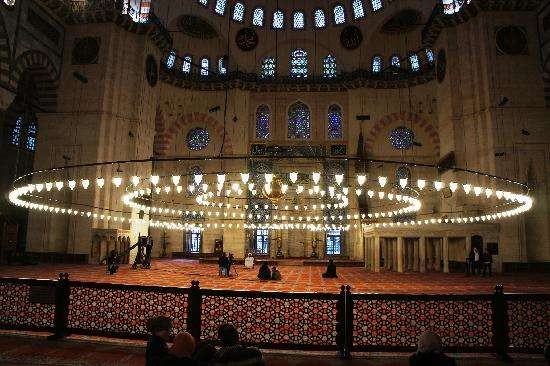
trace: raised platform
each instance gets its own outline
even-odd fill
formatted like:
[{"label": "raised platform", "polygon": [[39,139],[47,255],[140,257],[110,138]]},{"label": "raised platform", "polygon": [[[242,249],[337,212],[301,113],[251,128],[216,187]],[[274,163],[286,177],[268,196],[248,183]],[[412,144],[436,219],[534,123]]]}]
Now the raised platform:
[{"label": "raised platform", "polygon": [[278,265],[283,281],[258,281],[257,276],[257,268],[248,271],[241,265],[235,266],[238,275],[227,278],[219,278],[217,264],[201,264],[196,260],[168,259],[154,259],[150,270],[131,270],[128,265],[122,266],[117,274],[112,276],[107,274],[104,266],[96,265],[52,264],[42,264],[31,266],[0,266],[0,277],[38,278],[56,279],[60,272],[69,272],[71,280],[91,281],[95,282],[165,286],[189,287],[191,280],[199,280],[202,288],[208,289],[247,290],[290,292],[308,292],[335,293],[340,291],[340,285],[349,284],[354,293],[439,294],[493,294],[495,284],[502,284],[506,292],[550,294],[550,278],[547,274],[531,273],[498,274],[491,277],[467,277],[463,274],[455,273],[447,274],[439,272],[417,273],[403,273],[387,272],[373,273],[358,267],[338,267],[338,279],[324,279],[321,275],[325,270],[324,266],[312,266]]}]

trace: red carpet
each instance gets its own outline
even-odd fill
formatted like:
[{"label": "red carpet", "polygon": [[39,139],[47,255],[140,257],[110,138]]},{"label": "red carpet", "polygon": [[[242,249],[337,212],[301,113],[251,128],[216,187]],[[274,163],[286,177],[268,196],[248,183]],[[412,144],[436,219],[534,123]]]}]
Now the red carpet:
[{"label": "red carpet", "polygon": [[230,278],[219,278],[217,265],[199,264],[195,261],[178,260],[154,260],[151,270],[131,270],[128,265],[122,266],[117,274],[112,276],[105,274],[105,266],[93,265],[46,264],[31,266],[0,266],[0,277],[48,278],[55,279],[60,272],[69,272],[71,280],[132,284],[185,287],[190,286],[191,280],[199,280],[202,288],[215,289],[297,292],[338,292],[341,284],[348,284],[352,286],[352,292],[357,293],[438,294],[487,294],[493,292],[495,284],[503,284],[506,293],[550,293],[550,274],[530,274],[524,273],[498,274],[485,278],[477,276],[467,277],[463,274],[447,274],[439,272],[424,273],[406,273],[384,272],[376,274],[361,268],[338,268],[339,279],[325,279],[321,277],[324,267],[298,266],[278,266],[284,280],[277,282],[261,282],[256,278],[257,268],[248,271],[241,266],[236,267],[238,275]]}]

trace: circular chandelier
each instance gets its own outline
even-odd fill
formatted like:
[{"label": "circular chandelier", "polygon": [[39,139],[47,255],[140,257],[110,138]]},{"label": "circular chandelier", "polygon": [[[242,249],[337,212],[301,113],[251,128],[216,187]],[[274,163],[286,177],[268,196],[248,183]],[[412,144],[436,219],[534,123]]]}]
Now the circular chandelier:
[{"label": "circular chandelier", "polygon": [[[180,158],[151,159],[76,165],[37,171],[16,179],[8,197],[12,204],[44,214],[77,216],[100,222],[121,224],[144,223],[151,227],[169,230],[210,229],[226,228],[324,231],[387,227],[488,223],[521,214],[531,209],[533,201],[525,184],[504,178],[466,169],[455,168],[441,176],[437,166],[410,162],[351,158],[321,161],[317,158],[293,158],[317,167],[325,161],[338,162],[343,169],[333,173],[321,168],[306,173],[291,168],[277,167],[271,172],[257,172],[251,163],[262,159],[249,156]],[[188,166],[185,174],[174,173],[174,168],[163,169],[155,168],[155,164],[167,162],[179,164],[239,163],[244,169],[222,169],[197,173]],[[109,190],[119,203],[105,206],[92,205],[90,197],[94,193],[101,195],[104,190]],[[384,166],[405,166],[413,170],[409,176],[400,173],[392,177]],[[437,205],[442,199],[453,197],[444,203],[452,208],[437,210],[425,209],[430,205]],[[107,166],[110,172],[95,176],[81,174],[83,170],[105,170]],[[152,175],[125,174],[121,167],[128,171],[151,170]],[[349,163],[373,165],[360,171]],[[286,158],[271,158],[276,162],[290,159]],[[469,211],[459,207],[469,206],[476,208]],[[116,170],[109,168],[116,165]]]}]

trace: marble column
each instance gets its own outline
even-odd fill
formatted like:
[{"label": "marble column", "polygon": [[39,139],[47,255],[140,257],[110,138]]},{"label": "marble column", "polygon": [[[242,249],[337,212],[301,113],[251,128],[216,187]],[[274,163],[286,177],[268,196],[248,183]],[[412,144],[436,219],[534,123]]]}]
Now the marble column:
[{"label": "marble column", "polygon": [[419,240],[419,260],[420,272],[422,273],[426,272],[426,238],[424,237],[420,237]]},{"label": "marble column", "polygon": [[397,271],[401,274],[404,270],[404,252],[403,254],[404,248],[403,237],[398,237],[396,242],[397,250]]},{"label": "marble column", "polygon": [[392,247],[390,239],[386,238],[385,239],[387,247],[387,255],[386,260],[385,258],[387,264],[386,267],[387,270],[391,270],[392,269],[393,261],[393,254]]},{"label": "marble column", "polygon": [[436,238],[438,239],[434,239],[435,253],[435,265],[434,267],[435,271],[441,271],[441,238]]},{"label": "marble column", "polygon": [[413,244],[414,248],[413,249],[413,271],[419,271],[419,240],[415,238]]},{"label": "marble column", "polygon": [[442,240],[443,240],[442,250],[443,252],[443,270],[445,273],[449,273],[449,239],[446,235]]},{"label": "marble column", "polygon": [[380,272],[380,237],[375,235],[374,239],[373,252],[374,250],[373,257],[374,261],[373,266],[373,271],[376,272]]},{"label": "marble column", "polygon": [[391,239],[392,245],[392,252],[393,256],[392,263],[392,267],[393,271],[397,271],[398,269],[398,257],[397,244],[397,240],[394,238]]},{"label": "marble column", "polygon": [[410,239],[406,241],[407,261],[407,267],[408,271],[412,271],[414,266],[414,245],[411,239]]},{"label": "marble column", "polygon": [[381,242],[383,256],[383,260],[384,264],[383,268],[388,269],[388,243],[387,239],[383,238],[382,237]]}]

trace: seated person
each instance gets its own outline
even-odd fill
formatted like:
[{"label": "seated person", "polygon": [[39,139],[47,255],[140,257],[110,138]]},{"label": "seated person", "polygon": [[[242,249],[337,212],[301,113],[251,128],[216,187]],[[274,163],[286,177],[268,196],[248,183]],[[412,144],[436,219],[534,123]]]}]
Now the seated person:
[{"label": "seated person", "polygon": [[254,258],[251,253],[248,253],[247,257],[245,259],[245,268],[250,269],[252,269],[254,266]]},{"label": "seated person", "polygon": [[161,360],[168,355],[168,348],[167,343],[170,338],[170,333],[172,326],[172,322],[170,318],[163,316],[158,316],[148,320],[147,325],[148,330],[151,335],[148,341],[146,349],[146,366],[156,366],[160,365]]},{"label": "seated person", "polygon": [[263,357],[261,352],[259,349],[252,347],[245,347],[238,344],[239,337],[238,332],[234,326],[229,324],[222,324],[218,330],[218,337],[222,345],[220,349],[216,354],[213,361],[217,364],[238,365],[248,365],[252,366],[257,365],[264,365]]},{"label": "seated person", "polygon": [[175,336],[172,346],[168,351],[168,353],[162,360],[160,364],[162,366],[195,365],[200,364],[191,357],[195,349],[195,341],[193,337],[188,332],[184,332]]},{"label": "seated person", "polygon": [[409,366],[456,366],[456,363],[454,359],[445,355],[442,351],[441,346],[441,338],[435,333],[427,331],[419,336],[417,352],[409,357]]},{"label": "seated person", "polygon": [[120,260],[119,256],[116,250],[111,250],[111,251],[107,259],[107,269],[109,273],[109,274],[113,275],[114,274],[118,271]]},{"label": "seated person", "polygon": [[268,265],[265,261],[260,267],[258,275],[258,278],[261,280],[270,280],[271,278],[271,271]]},{"label": "seated person", "polygon": [[322,277],[325,278],[336,278],[338,277],[336,273],[336,266],[334,263],[333,259],[330,259],[327,266],[326,272],[322,274]]},{"label": "seated person", "polygon": [[281,274],[274,265],[272,268],[271,275],[271,279],[274,280],[281,280]]}]

